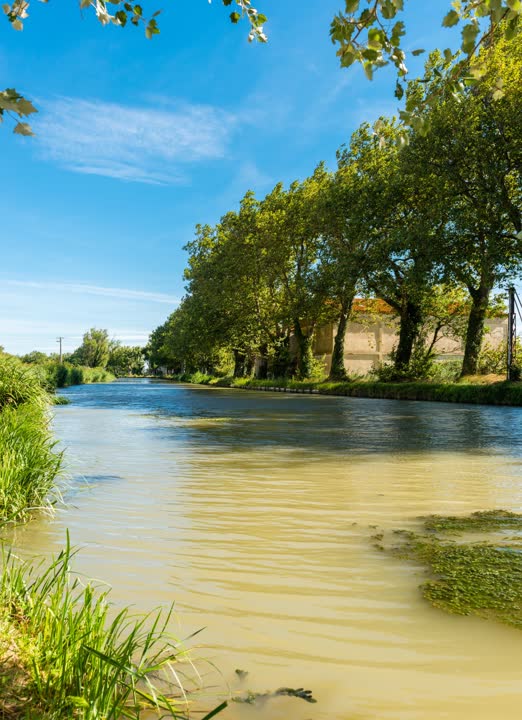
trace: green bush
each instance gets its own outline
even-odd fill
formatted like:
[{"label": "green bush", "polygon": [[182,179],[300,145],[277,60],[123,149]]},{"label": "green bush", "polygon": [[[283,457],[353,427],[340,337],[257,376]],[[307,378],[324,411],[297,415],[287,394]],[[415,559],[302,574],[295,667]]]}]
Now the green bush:
[{"label": "green bush", "polygon": [[462,360],[456,359],[451,359],[449,360],[443,360],[434,362],[430,374],[429,379],[434,382],[439,383],[451,383],[456,381],[460,376],[462,368]]},{"label": "green bush", "polygon": [[[479,364],[478,368],[479,374],[507,374],[507,343],[504,342],[497,346],[493,346],[489,343],[485,343],[481,351],[479,358]],[[515,343],[514,352],[515,359],[522,362],[522,344],[521,340],[517,338]]]},{"label": "green bush", "polygon": [[72,366],[70,369],[69,376],[68,380],[70,385],[79,385],[84,383],[84,371],[82,367],[78,367]]}]

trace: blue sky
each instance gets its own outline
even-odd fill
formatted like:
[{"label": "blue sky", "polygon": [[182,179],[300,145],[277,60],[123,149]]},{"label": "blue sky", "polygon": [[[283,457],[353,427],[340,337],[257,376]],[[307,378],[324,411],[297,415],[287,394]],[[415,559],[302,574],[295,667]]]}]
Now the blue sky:
[{"label": "blue sky", "polygon": [[[329,21],[343,4],[342,0],[259,0],[255,5],[269,16],[267,45],[247,44],[247,25],[232,26],[220,0],[189,0],[143,5],[149,11],[164,7],[159,19],[162,34],[147,42],[141,29],[99,26],[92,13],[79,11],[78,2],[32,3],[23,32],[15,32],[1,16],[0,87],[14,87],[31,98],[40,110],[32,124],[38,136],[23,139],[12,134],[9,119],[0,128],[0,155],[2,159],[0,301],[0,342],[9,352],[56,351],[56,336],[65,336],[64,350],[75,349],[88,327],[102,327],[126,344],[144,344],[151,330],[165,320],[183,294],[184,244],[191,239],[195,223],[214,223],[250,189],[263,196],[278,181],[288,182],[311,173],[320,160],[334,168],[336,150],[359,124],[396,111],[391,72],[381,71],[373,82],[366,81],[360,68],[340,69],[329,36]],[[410,0],[406,18],[410,48],[448,46],[448,33],[440,25],[448,0]],[[410,65],[413,73],[422,66],[422,57]]]}]

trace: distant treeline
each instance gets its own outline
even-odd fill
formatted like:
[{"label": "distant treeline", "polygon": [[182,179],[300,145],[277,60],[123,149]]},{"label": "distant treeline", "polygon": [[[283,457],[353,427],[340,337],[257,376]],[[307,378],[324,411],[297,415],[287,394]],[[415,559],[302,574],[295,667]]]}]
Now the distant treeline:
[{"label": "distant treeline", "polygon": [[110,337],[108,331],[104,329],[91,328],[83,337],[82,344],[71,353],[64,353],[61,363],[58,354],[47,355],[39,351],[34,351],[20,357],[22,362],[43,368],[51,385],[58,388],[73,385],[96,382],[104,382],[119,377],[133,375],[143,375],[145,367],[144,348],[133,346],[125,346]]},{"label": "distant treeline", "polygon": [[[438,93],[439,103],[427,107],[417,131],[413,128],[406,139],[396,120],[383,117],[372,127],[364,123],[337,152],[337,169],[331,172],[321,163],[311,176],[286,188],[280,183],[262,199],[247,191],[237,210],[227,212],[215,226],[197,225],[195,238],[187,244],[186,295],[177,310],[152,333],[147,351],[150,366],[174,372],[232,373],[237,377],[251,375],[255,360],[258,377],[308,377],[313,375],[312,341],[317,328],[328,321],[337,324],[331,371],[332,379],[344,379],[344,336],[356,296],[381,299],[391,306],[398,321],[398,338],[386,379],[425,377],[435,356],[438,336],[461,337],[465,348],[461,374],[475,374],[479,367],[484,331],[495,290],[515,281],[522,264],[522,42],[502,39],[483,51],[484,75],[477,85],[471,72],[459,97],[442,81],[444,58],[434,53],[428,62],[431,80],[410,82],[406,106],[429,91]],[[291,335],[297,350],[291,352]]]}]

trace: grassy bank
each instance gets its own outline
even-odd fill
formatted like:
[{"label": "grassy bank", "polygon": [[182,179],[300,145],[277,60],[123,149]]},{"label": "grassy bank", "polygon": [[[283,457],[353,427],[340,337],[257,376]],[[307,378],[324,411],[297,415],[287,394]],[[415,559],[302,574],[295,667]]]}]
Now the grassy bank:
[{"label": "grassy bank", "polygon": [[[179,676],[189,669],[184,650],[167,633],[171,612],[156,612],[149,615],[137,615],[124,608],[111,620],[111,609],[107,598],[108,592],[83,583],[70,572],[71,551],[68,545],[62,554],[46,568],[37,568],[4,553],[2,577],[0,583],[0,717],[57,720],[115,718],[138,718],[148,709],[156,710],[159,717],[187,718],[188,703],[185,689],[180,685]],[[179,663],[186,660],[180,673]]]},{"label": "grassy bank", "polygon": [[104,382],[111,382],[115,380],[115,376],[104,368],[98,367],[90,368],[92,367],[77,366],[66,363],[47,363],[47,364],[35,366],[44,381],[52,389],[84,384]]},{"label": "grassy bank", "polygon": [[[67,539],[66,549],[47,566],[21,561],[0,540],[0,717],[21,720],[69,720],[74,717],[89,720],[139,718],[152,709],[157,717],[187,718],[190,704],[200,687],[198,672],[191,673],[184,649],[167,633],[172,610],[160,611],[147,615],[135,615],[125,608],[117,613],[109,604],[107,591],[84,582],[70,570],[72,553]],[[39,509],[50,508],[62,461],[49,428],[49,407],[53,396],[46,390],[47,380],[37,366],[24,364],[14,357],[0,355],[0,529],[9,522],[28,520]]]},{"label": "grassy bank", "polygon": [[0,356],[0,521],[26,519],[34,509],[50,506],[57,476],[60,472],[62,456],[55,448],[55,442],[50,432],[48,408],[51,398],[42,385],[40,376],[33,368],[24,365],[13,357]]},{"label": "grassy bank", "polygon": [[392,383],[369,381],[332,382],[328,381],[302,381],[282,379],[262,380],[226,377],[215,377],[199,373],[174,376],[170,379],[180,382],[254,390],[270,390],[292,392],[313,393],[326,395],[403,400],[415,400],[441,402],[499,405],[522,406],[522,383],[500,381],[489,383],[476,382],[472,380],[453,383],[408,382]]}]

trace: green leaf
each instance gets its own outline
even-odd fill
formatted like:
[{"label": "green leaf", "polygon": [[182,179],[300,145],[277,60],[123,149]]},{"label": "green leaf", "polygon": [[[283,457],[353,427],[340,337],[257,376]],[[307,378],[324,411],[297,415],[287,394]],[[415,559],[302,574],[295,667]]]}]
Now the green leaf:
[{"label": "green leaf", "polygon": [[413,56],[418,56],[424,53],[426,51],[423,49],[417,49],[411,52]]},{"label": "green leaf", "polygon": [[372,62],[368,61],[363,64],[363,68],[366,76],[368,80],[372,80],[373,78],[373,73],[374,67]]},{"label": "green leaf", "polygon": [[346,12],[347,14],[351,14],[355,13],[358,9],[360,4],[359,0],[346,0],[345,3]]},{"label": "green leaf", "polygon": [[463,51],[468,54],[474,50],[476,42],[477,37],[479,33],[479,25],[474,23],[470,23],[465,25],[462,31],[462,43],[461,47]]},{"label": "green leaf", "polygon": [[203,718],[201,719],[204,720],[209,720],[214,717],[228,706],[227,700],[223,702],[223,703],[214,709]]},{"label": "green leaf", "polygon": [[444,18],[442,22],[442,27],[451,27],[455,25],[459,22],[460,18],[459,14],[455,10],[451,10]]},{"label": "green leaf", "polygon": [[239,12],[232,12],[230,15],[230,19],[232,23],[237,24],[241,18],[241,16]]},{"label": "green leaf", "polygon": [[29,124],[24,122],[18,122],[15,126],[13,131],[15,134],[19,134],[25,136],[33,136],[34,134]]}]

